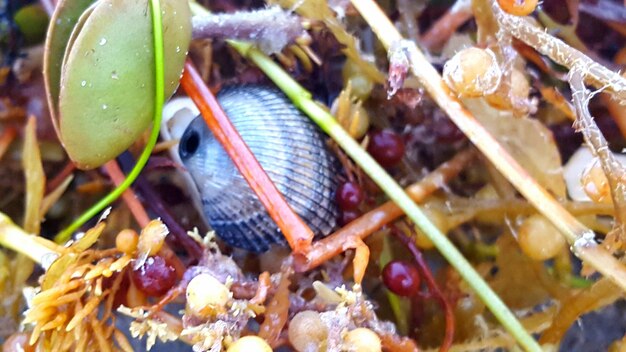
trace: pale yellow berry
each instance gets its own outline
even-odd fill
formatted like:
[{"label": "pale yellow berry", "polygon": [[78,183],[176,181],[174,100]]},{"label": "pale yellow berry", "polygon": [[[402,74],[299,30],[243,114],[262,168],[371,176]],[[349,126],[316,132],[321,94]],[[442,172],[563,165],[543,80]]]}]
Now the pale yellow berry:
[{"label": "pale yellow berry", "polygon": [[525,219],[519,229],[518,238],[520,247],[523,253],[532,259],[537,260],[546,260],[554,257],[566,246],[566,241],[556,228],[542,215],[533,215]]},{"label": "pale yellow berry", "polygon": [[612,204],[611,189],[608,180],[601,167],[597,161],[585,169],[582,174],[581,181],[584,191],[593,202],[599,203]]},{"label": "pale yellow berry", "polygon": [[381,341],[378,335],[371,330],[366,328],[358,328],[348,332],[344,338],[344,344],[345,350],[352,352],[381,352],[382,348]]},{"label": "pale yellow berry", "polygon": [[443,69],[443,76],[445,81],[448,86],[462,97],[479,97],[493,93],[498,87],[502,73],[497,61],[495,54],[489,49],[482,49],[474,47],[470,47],[460,51],[447,61]]},{"label": "pale yellow berry", "polygon": [[132,254],[136,249],[138,244],[138,240],[139,236],[136,231],[130,229],[126,229],[119,232],[117,236],[115,241],[117,250],[123,253],[128,254]]},{"label": "pale yellow berry", "polygon": [[186,290],[187,310],[195,316],[206,318],[212,316],[218,312],[223,311],[230,298],[230,292],[228,288],[214,277],[212,275],[204,273],[196,276],[189,283]]},{"label": "pale yellow berry", "polygon": [[272,349],[267,342],[263,339],[257,336],[244,336],[233,343],[228,347],[227,352],[272,352]]},{"label": "pale yellow berry", "polygon": [[318,312],[312,311],[304,311],[295,315],[289,324],[288,333],[289,341],[296,351],[301,352],[307,352],[322,351],[326,350],[325,346],[328,335],[328,330],[326,326],[322,321]]},{"label": "pale yellow berry", "polygon": [[497,90],[491,94],[490,94],[485,97],[487,102],[493,107],[503,110],[509,110],[515,107],[521,107],[527,105],[528,97],[530,93],[530,85],[524,73],[520,69],[513,68],[508,80],[503,80]]},{"label": "pale yellow berry", "polygon": [[169,232],[166,226],[159,220],[151,220],[141,232],[138,242],[137,247],[139,255],[143,255],[152,256],[156,255],[162,247],[166,237]]}]

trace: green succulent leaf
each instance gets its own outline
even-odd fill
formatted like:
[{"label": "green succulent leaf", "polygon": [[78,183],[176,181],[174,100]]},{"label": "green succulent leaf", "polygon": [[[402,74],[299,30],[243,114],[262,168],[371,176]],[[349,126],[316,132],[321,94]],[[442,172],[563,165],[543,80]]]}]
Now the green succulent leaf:
[{"label": "green succulent leaf", "polygon": [[[154,111],[154,60],[151,18],[148,0],[101,0],[77,19],[73,32],[67,37],[67,45],[62,62],[58,100],[58,128],[61,140],[69,156],[80,168],[87,169],[97,167],[114,158],[130,146],[150,125]],[[165,98],[169,97],[177,87],[191,37],[191,17],[187,0],[161,0],[165,56]]]},{"label": "green succulent leaf", "polygon": [[44,54],[44,78],[49,108],[55,130],[59,135],[58,120],[58,100],[60,88],[61,73],[62,65],[69,39],[74,28],[81,15],[93,2],[93,0],[60,0],[57,5],[50,21]]}]

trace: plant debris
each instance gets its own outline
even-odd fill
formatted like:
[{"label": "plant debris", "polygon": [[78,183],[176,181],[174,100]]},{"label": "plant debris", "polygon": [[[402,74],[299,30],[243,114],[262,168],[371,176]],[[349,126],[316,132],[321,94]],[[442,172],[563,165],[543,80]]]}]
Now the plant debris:
[{"label": "plant debris", "polygon": [[[620,73],[626,63],[626,7],[620,1],[566,1],[460,0],[454,2],[365,0],[254,0],[232,1],[29,0],[0,4],[0,340],[4,351],[120,351],[169,349],[174,340],[187,351],[381,351],[588,350],[622,350],[626,344],[621,299],[626,288],[626,221],[625,217],[626,77]],[[244,85],[270,87],[284,104],[292,104],[323,131],[312,138],[333,157],[331,192],[305,177],[304,166],[317,165],[316,153],[295,151],[300,133],[280,134],[290,112],[267,99],[256,109],[283,109],[270,117],[278,124],[237,131],[228,117],[254,105],[248,96],[235,106],[221,106],[212,93]],[[210,217],[214,223],[227,220],[232,234],[253,237],[256,227],[275,228],[285,239],[256,254],[223,239],[224,230],[208,228],[202,191],[229,177],[238,179],[214,198],[226,205]],[[183,153],[197,150],[205,138],[214,138],[235,167],[185,167]],[[307,215],[325,204],[333,205],[330,234],[315,233],[321,227]],[[263,169],[255,156],[258,147],[278,160],[283,167]],[[302,210],[303,183],[324,200]],[[200,135],[187,128],[199,113],[209,132]],[[259,207],[235,203],[250,191],[260,200]]]}]

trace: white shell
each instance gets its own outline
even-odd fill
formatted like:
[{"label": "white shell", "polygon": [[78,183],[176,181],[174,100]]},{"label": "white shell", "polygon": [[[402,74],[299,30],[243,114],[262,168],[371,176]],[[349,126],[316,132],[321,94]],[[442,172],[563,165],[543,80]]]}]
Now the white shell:
[{"label": "white shell", "polygon": [[[199,110],[191,99],[187,97],[178,97],[172,99],[164,105],[160,131],[160,135],[163,141],[179,140],[190,123],[194,118],[200,114]],[[188,172],[178,171],[177,173],[181,178],[193,202],[194,206],[201,215],[203,211],[201,196],[192,177]],[[182,167],[184,167],[179,155],[178,142],[167,150],[171,158],[174,162]],[[203,216],[203,221],[208,228],[209,226]]]}]

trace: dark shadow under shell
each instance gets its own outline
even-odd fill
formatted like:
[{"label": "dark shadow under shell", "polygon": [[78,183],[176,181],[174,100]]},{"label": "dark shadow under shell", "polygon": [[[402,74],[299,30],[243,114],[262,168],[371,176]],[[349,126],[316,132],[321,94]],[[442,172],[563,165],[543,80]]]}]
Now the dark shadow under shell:
[{"label": "dark shadow under shell", "polygon": [[[218,94],[218,100],[235,127],[270,178],[295,212],[308,224],[316,235],[328,235],[336,225],[337,210],[334,198],[338,168],[336,161],[325,145],[325,138],[315,125],[286,99],[279,90],[258,86],[237,86],[224,89]],[[286,244],[283,235],[222,147],[209,130],[201,117],[196,117],[189,126],[182,137],[179,150],[183,162],[193,178],[202,196],[204,214],[217,235],[230,245],[256,252],[266,251],[273,243]]]}]

